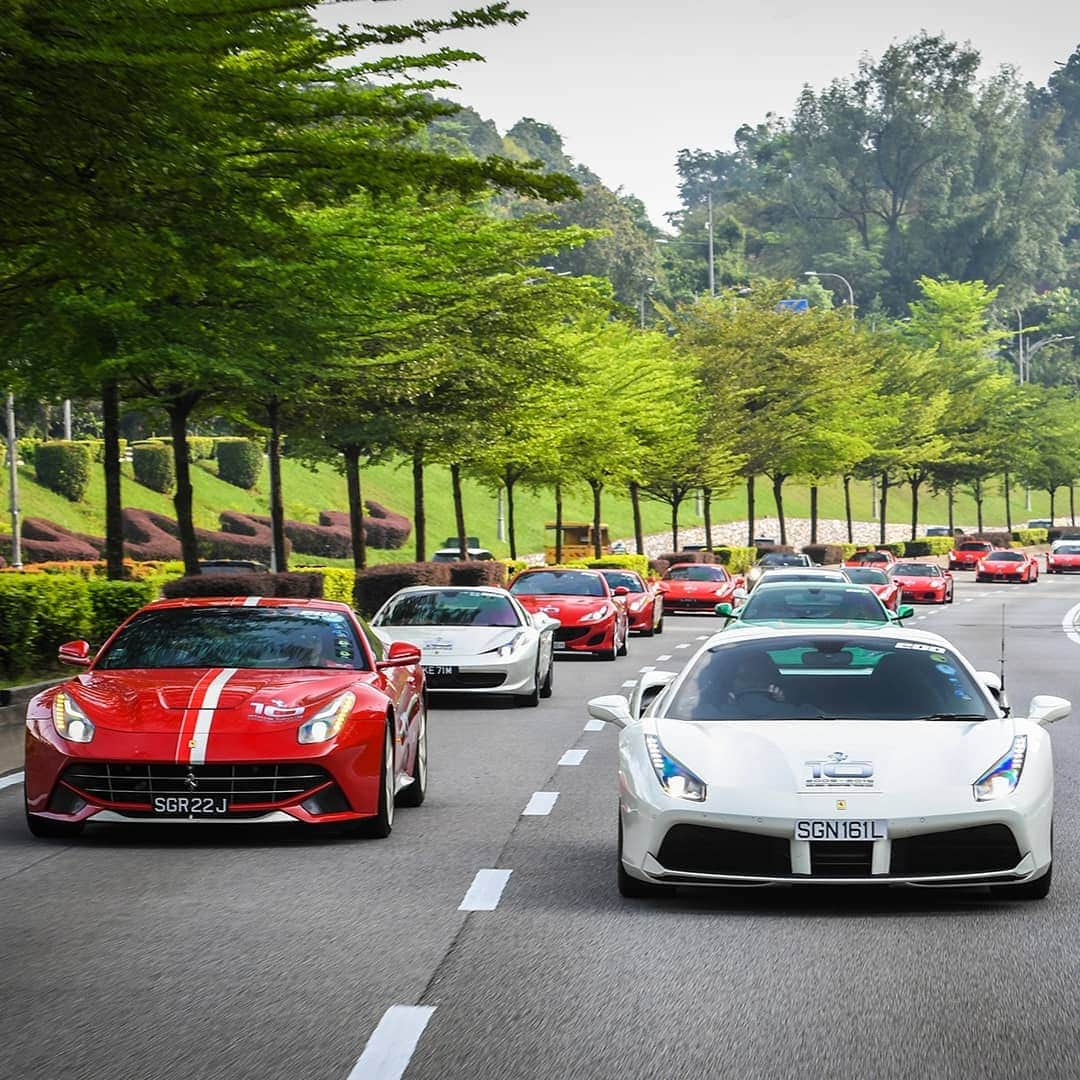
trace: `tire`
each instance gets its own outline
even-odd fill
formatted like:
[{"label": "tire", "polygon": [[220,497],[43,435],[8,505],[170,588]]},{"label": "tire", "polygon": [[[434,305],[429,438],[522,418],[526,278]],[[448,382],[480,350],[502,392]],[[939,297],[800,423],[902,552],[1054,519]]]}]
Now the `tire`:
[{"label": "tire", "polygon": [[26,824],[29,831],[34,837],[41,839],[76,839],[83,831],[85,822],[64,822],[45,818],[32,814],[26,808]]},{"label": "tire", "polygon": [[535,707],[539,705],[541,694],[541,683],[538,666],[534,676],[534,682],[532,690],[525,694],[518,697],[519,704],[525,707]]},{"label": "tire", "polygon": [[1000,885],[991,887],[991,895],[1004,899],[1015,900],[1042,900],[1048,896],[1052,886],[1052,863],[1041,877],[1034,880],[1015,885]]},{"label": "tire", "polygon": [[613,641],[610,649],[601,651],[596,654],[599,658],[605,661],[613,662],[618,658],[619,654],[617,635],[617,631],[613,629]]},{"label": "tire", "polygon": [[661,618],[655,627],[655,634],[660,636],[663,632],[664,620],[664,616],[665,615],[661,614]]},{"label": "tire", "polygon": [[380,791],[378,809],[375,817],[348,824],[344,828],[345,835],[374,839],[383,839],[391,834],[393,822],[395,801],[393,789],[394,783],[394,745],[392,727],[392,721],[388,720],[384,733],[384,746],[382,764],[380,772]]},{"label": "tire", "polygon": [[952,604],[954,601],[954,588],[949,591],[948,597],[945,603]]},{"label": "tire", "polygon": [[617,650],[617,656],[624,656],[628,655],[629,635],[629,628],[628,625],[626,630],[624,633],[621,645]]},{"label": "tire", "polygon": [[640,631],[642,637],[652,637],[657,632],[651,618],[648,627]]},{"label": "tire", "polygon": [[550,698],[553,693],[553,677],[554,665],[553,656],[549,662],[547,672],[540,689],[540,698]]},{"label": "tire", "polygon": [[404,807],[417,807],[422,805],[426,796],[427,778],[427,711],[426,706],[422,706],[417,737],[417,748],[413,768],[413,782],[399,793],[396,800],[398,805]]},{"label": "tire", "polygon": [[617,869],[617,886],[619,894],[624,898],[637,899],[657,899],[669,897],[673,894],[674,890],[671,886],[653,884],[633,877],[627,873],[623,865],[622,856],[622,826],[620,817],[618,836]]}]

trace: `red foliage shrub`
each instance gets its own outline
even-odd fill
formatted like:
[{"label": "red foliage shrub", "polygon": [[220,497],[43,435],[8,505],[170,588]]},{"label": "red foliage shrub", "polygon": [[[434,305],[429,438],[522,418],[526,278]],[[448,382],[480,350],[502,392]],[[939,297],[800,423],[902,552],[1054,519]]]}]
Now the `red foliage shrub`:
[{"label": "red foliage shrub", "polygon": [[670,565],[690,563],[715,563],[715,557],[711,551],[684,551],[680,552],[669,552],[661,554],[658,558],[665,561]]},{"label": "red foliage shrub", "polygon": [[663,558],[649,559],[649,565],[651,576],[662,577],[670,567],[671,563]]},{"label": "red foliage shrub", "polygon": [[218,596],[238,597],[255,596],[297,598],[323,598],[323,576],[317,573],[289,573],[274,574],[269,573],[219,574],[209,573],[179,578],[166,582],[162,587],[162,594],[167,598]]},{"label": "red foliage shrub", "polygon": [[507,566],[499,560],[468,560],[441,564],[449,568],[450,584],[462,586],[493,586],[500,587],[506,585]]},{"label": "red foliage shrub", "polygon": [[[103,542],[82,536],[44,519],[29,517],[22,522],[22,557],[24,562],[32,563],[98,560],[101,556],[100,546]],[[3,550],[5,556],[11,557],[11,537],[4,537]]]},{"label": "red foliage shrub", "polygon": [[[365,503],[368,513],[362,519],[367,545],[380,549],[396,549],[403,546],[411,534],[412,524],[408,518],[392,511],[378,503],[371,501]],[[323,511],[319,517],[320,525],[344,530],[345,534],[349,534],[349,515],[344,511]]]},{"label": "red foliage shrub", "polygon": [[140,509],[125,508],[122,513],[122,527],[125,555],[136,560],[178,560],[181,556],[177,524],[166,516]]},{"label": "red foliage shrub", "polygon": [[801,549],[802,553],[808,555],[814,564],[823,565],[843,564],[844,560],[844,550],[841,545],[833,544],[815,544],[805,546]]},{"label": "red foliage shrub", "polygon": [[420,563],[386,564],[363,571],[356,575],[354,602],[359,611],[369,615],[375,614],[382,604],[401,588],[418,585],[450,585],[450,564],[426,562]]}]

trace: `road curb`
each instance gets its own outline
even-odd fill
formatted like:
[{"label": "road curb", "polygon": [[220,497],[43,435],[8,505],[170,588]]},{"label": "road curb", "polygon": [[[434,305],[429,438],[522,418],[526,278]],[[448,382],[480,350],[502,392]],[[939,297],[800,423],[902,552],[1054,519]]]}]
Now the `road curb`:
[{"label": "road curb", "polygon": [[0,703],[0,727],[22,725],[25,719],[26,706],[35,695],[65,680],[61,678],[13,687],[1,692]]}]

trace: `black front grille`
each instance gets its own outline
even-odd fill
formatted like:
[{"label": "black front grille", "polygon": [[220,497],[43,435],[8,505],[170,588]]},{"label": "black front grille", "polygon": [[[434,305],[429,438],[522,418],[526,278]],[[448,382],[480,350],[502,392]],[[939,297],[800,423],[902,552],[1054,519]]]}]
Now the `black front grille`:
[{"label": "black front grille", "polygon": [[588,635],[590,631],[590,627],[560,627],[555,630],[554,641],[568,642],[575,641]]},{"label": "black front grille", "polygon": [[892,851],[890,874],[904,876],[926,876],[973,873],[989,873],[1010,870],[1020,862],[1021,854],[1011,830],[1002,823],[893,839],[891,847]]},{"label": "black front grille", "polygon": [[873,841],[814,841],[810,843],[811,873],[813,877],[869,877],[871,873]]},{"label": "black front grille", "polygon": [[484,689],[498,687],[506,681],[506,673],[490,672],[460,672],[452,675],[440,674],[427,674],[426,679],[427,688],[434,690],[443,689],[449,690],[458,689]]},{"label": "black front grille", "polygon": [[790,843],[787,838],[699,825],[679,824],[668,830],[656,859],[667,869],[691,873],[761,877],[775,877],[791,875]]},{"label": "black front grille", "polygon": [[321,767],[305,764],[223,764],[201,765],[103,763],[81,763],[68,766],[62,777],[63,782],[95,802],[149,806],[153,797],[167,795],[226,796],[233,805],[288,803],[330,781],[330,777]]},{"label": "black front grille", "polygon": [[685,610],[706,611],[713,612],[718,602],[716,598],[697,599],[689,598],[687,599],[674,599],[665,601],[669,608],[680,610]]}]

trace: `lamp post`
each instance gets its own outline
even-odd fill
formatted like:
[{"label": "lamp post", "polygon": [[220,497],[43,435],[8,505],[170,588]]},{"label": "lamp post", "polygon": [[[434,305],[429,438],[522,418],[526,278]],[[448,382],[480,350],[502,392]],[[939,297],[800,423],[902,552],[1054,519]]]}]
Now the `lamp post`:
[{"label": "lamp post", "polygon": [[646,308],[646,299],[649,293],[650,286],[655,283],[655,279],[651,277],[647,277],[642,286],[640,302],[640,330],[646,330],[646,318],[645,314]]},{"label": "lamp post", "polygon": [[712,194],[711,191],[708,195],[708,219],[707,223],[708,235],[708,269],[709,291],[710,298],[715,298],[715,273],[714,240],[713,205]]},{"label": "lamp post", "polygon": [[22,568],[21,549],[21,532],[18,487],[17,454],[14,402],[13,392],[8,391],[6,403],[6,430],[7,455],[9,470],[9,486],[12,541],[12,566],[17,569]]},{"label": "lamp post", "polygon": [[847,288],[849,299],[849,306],[852,318],[855,319],[855,305],[853,289],[848,279],[839,274],[831,272],[820,272],[812,270],[803,271],[804,276],[826,277],[832,277],[841,280]]},{"label": "lamp post", "polygon": [[1049,345],[1063,341],[1074,340],[1075,335],[1054,335],[1022,348],[1017,358],[1022,366],[1022,374],[1021,383],[1030,382],[1030,359],[1041,349]]}]

